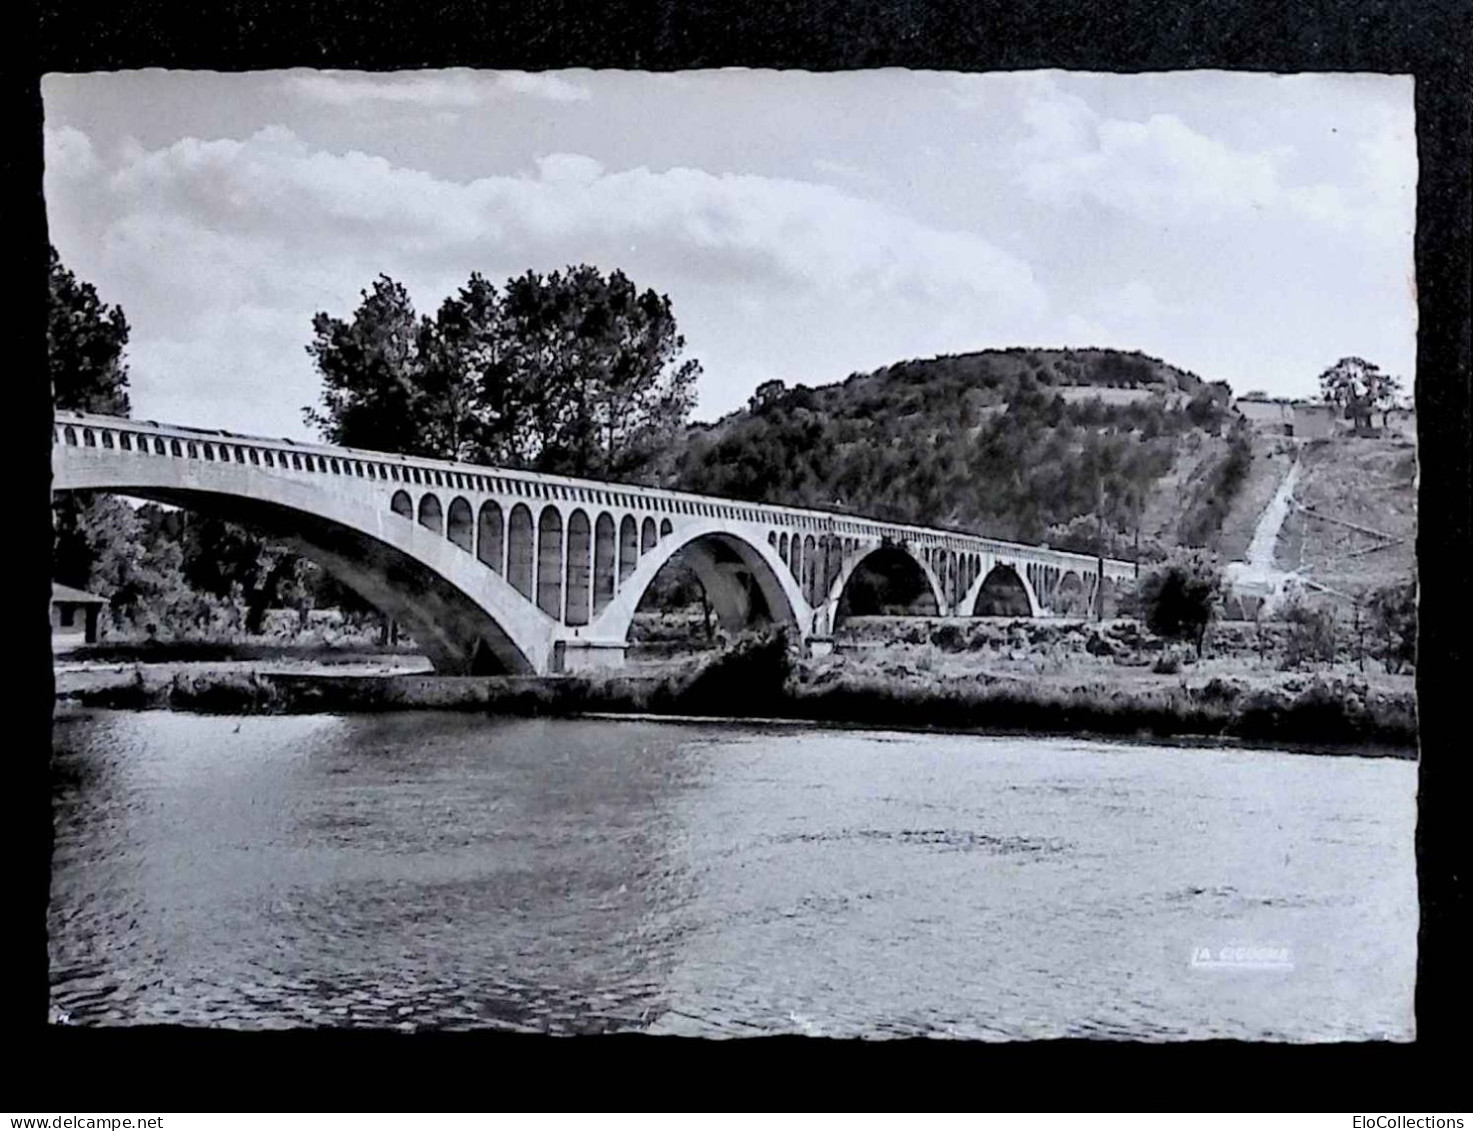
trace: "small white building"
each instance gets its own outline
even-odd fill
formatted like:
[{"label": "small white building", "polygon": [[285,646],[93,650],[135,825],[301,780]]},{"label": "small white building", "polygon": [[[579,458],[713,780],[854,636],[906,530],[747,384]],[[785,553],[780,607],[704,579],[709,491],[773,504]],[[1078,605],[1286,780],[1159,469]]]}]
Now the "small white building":
[{"label": "small white building", "polygon": [[1348,426],[1344,419],[1344,410],[1335,404],[1310,402],[1296,402],[1292,405],[1293,418],[1287,435],[1303,439],[1318,439],[1327,438]]},{"label": "small white building", "polygon": [[1288,435],[1293,423],[1293,408],[1290,402],[1282,400],[1254,399],[1239,399],[1235,406],[1252,427],[1259,431],[1277,435]]},{"label": "small white building", "polygon": [[1333,404],[1318,402],[1281,399],[1241,399],[1236,402],[1236,407],[1252,428],[1265,434],[1305,439],[1319,439],[1329,437],[1349,427],[1349,423],[1343,420],[1343,410]]},{"label": "small white building", "polygon": [[101,613],[109,603],[107,598],[53,582],[50,609],[53,648],[96,643],[98,639],[98,624]]}]

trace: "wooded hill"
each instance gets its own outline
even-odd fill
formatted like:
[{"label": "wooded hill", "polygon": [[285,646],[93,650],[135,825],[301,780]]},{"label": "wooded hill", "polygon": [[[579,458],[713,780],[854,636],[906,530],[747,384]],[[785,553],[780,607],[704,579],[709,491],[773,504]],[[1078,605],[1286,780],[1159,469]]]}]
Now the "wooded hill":
[{"label": "wooded hill", "polygon": [[1171,544],[1210,545],[1251,454],[1228,388],[1142,354],[1100,349],[1047,350],[1017,348],[902,362],[819,388],[773,381],[760,386],[745,409],[687,430],[684,445],[662,455],[647,477],[683,489],[744,499],[853,512],[890,520],[926,524],[1086,551],[1094,549],[1097,501],[1103,491],[1107,552],[1127,552],[1139,524],[1144,557],[1155,557]]}]

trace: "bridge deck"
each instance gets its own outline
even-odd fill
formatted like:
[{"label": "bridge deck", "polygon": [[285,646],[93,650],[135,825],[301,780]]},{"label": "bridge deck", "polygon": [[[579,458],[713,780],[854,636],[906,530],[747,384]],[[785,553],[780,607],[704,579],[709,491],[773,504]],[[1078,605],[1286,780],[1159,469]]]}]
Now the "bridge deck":
[{"label": "bridge deck", "polygon": [[[130,451],[146,440],[151,453],[277,469],[537,499],[619,507],[665,515],[683,515],[938,547],[950,550],[1020,557],[1065,569],[1092,571],[1098,561],[1095,556],[1000,540],[961,531],[877,520],[844,512],[748,502],[630,484],[581,479],[513,469],[432,459],[109,416],[61,412],[55,413],[54,445],[124,447]],[[1105,558],[1105,575],[1118,580],[1135,574],[1136,564],[1122,559]]]}]

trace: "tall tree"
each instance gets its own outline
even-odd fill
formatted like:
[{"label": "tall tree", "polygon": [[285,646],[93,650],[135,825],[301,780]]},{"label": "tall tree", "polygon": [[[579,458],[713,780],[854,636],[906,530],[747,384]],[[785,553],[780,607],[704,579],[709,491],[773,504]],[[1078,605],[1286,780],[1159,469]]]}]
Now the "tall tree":
[{"label": "tall tree", "polygon": [[1374,388],[1374,406],[1382,415],[1383,428],[1389,426],[1389,419],[1392,411],[1401,407],[1403,403],[1404,390],[1400,377],[1384,372]]},{"label": "tall tree", "polygon": [[[92,284],[77,278],[62,262],[54,246],[49,259],[48,368],[55,409],[122,416],[130,414],[127,365],[124,354],[130,330],[122,308],[102,302]],[[108,564],[126,559],[133,530],[128,505],[110,496],[71,492],[57,496],[53,504],[53,577],[68,585],[111,593],[121,570]]]},{"label": "tall tree", "polygon": [[616,270],[607,283],[612,316],[608,332],[608,366],[595,414],[601,433],[595,457],[603,473],[621,477],[644,464],[658,448],[669,442],[686,422],[695,404],[695,386],[701,372],[699,361],[682,358],[686,340],[679,334],[669,298],[648,289],[638,294],[626,276]]},{"label": "tall tree", "polygon": [[1138,586],[1138,595],[1149,629],[1160,636],[1192,642],[1200,659],[1207,629],[1217,613],[1223,592],[1223,573],[1214,558],[1197,550],[1177,552],[1165,562],[1143,576]]},{"label": "tall tree", "polygon": [[102,303],[93,284],[80,280],[63,265],[54,246],[50,250],[48,323],[47,330],[49,373],[56,409],[122,416],[129,416],[128,375],[124,354],[130,330],[122,308]]},{"label": "tall tree", "polygon": [[[80,568],[88,588],[110,598],[109,614],[117,621],[132,621],[139,626],[168,622],[191,603],[191,590],[182,572],[183,552],[176,533],[183,515],[165,511],[156,504],[146,504],[136,510],[111,496],[100,496],[79,529],[79,539],[86,542],[86,557]],[[57,577],[66,577],[65,564],[58,559],[56,567]]]},{"label": "tall tree", "polygon": [[313,340],[307,347],[322,377],[321,410],[306,408],[305,416],[331,443],[422,456],[440,456],[439,438],[421,415],[427,399],[422,350],[424,332],[405,287],[383,274],[362,294],[362,301],[349,321],[320,312],[313,319]]},{"label": "tall tree", "polygon": [[419,345],[427,363],[425,385],[428,425],[435,438],[437,447],[448,458],[516,465],[524,463],[516,438],[523,433],[526,409],[522,390],[512,377],[502,320],[503,299],[494,285],[475,272],[457,294],[443,301],[433,325],[424,325]]},{"label": "tall tree", "polygon": [[332,442],[448,458],[469,459],[586,476],[633,476],[690,416],[700,363],[682,357],[685,343],[677,329],[669,297],[640,290],[619,270],[606,277],[595,267],[581,265],[543,275],[531,271],[507,281],[500,293],[478,273],[441,305],[434,320],[417,318],[402,286],[382,275],[349,322],[319,313],[310,350],[323,377],[322,409],[307,409],[307,418]]}]

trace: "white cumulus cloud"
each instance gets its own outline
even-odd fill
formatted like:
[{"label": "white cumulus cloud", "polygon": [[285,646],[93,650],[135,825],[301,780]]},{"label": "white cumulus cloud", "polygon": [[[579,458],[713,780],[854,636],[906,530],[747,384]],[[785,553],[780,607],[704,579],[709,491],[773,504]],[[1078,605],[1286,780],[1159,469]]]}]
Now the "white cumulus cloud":
[{"label": "white cumulus cloud", "polygon": [[607,170],[591,157],[549,153],[523,173],[455,183],[360,152],[337,154],[314,148],[288,130],[272,126],[244,140],[188,138],[139,156],[112,175],[111,184],[132,219],[150,215],[197,226],[212,236],[256,237],[321,252],[381,247],[387,270],[395,259],[485,252],[498,261],[511,246],[530,266],[585,259],[616,263],[632,244],[665,275],[883,294],[916,301],[982,302],[1016,311],[1038,311],[1045,300],[1027,265],[973,233],[933,229],[872,201],[814,182],[684,168]]},{"label": "white cumulus cloud", "polygon": [[[211,386],[198,370],[212,349],[234,359],[216,374],[258,374],[310,401],[314,383],[303,349],[315,310],[347,314],[361,289],[382,271],[404,281],[427,311],[476,269],[493,279],[582,262],[625,270],[637,284],[670,293],[693,354],[704,361],[718,405],[735,400],[734,387],[765,375],[880,364],[917,349],[944,352],[1029,332],[1049,304],[1029,265],[973,232],[933,228],[883,204],[817,182],[680,167],[610,169],[582,153],[546,153],[521,172],[456,182],[360,152],[331,153],[276,125],[242,139],[187,137],[157,149],[129,148],[103,183],[107,221],[98,244],[108,274],[128,296],[138,362],[168,371],[144,387]],[[244,308],[265,312],[248,320],[235,315]]]},{"label": "white cumulus cloud", "polygon": [[1017,181],[1034,199],[1065,208],[1088,202],[1150,223],[1184,226],[1242,219],[1253,214],[1323,224],[1336,230],[1388,236],[1402,234],[1410,217],[1416,170],[1406,162],[1407,140],[1389,126],[1383,135],[1361,145],[1363,185],[1353,193],[1340,183],[1297,183],[1287,174],[1296,154],[1293,146],[1237,147],[1195,129],[1173,113],[1152,113],[1137,121],[1106,116],[1047,78],[1035,78],[1022,115],[1031,132],[1014,149]]}]

